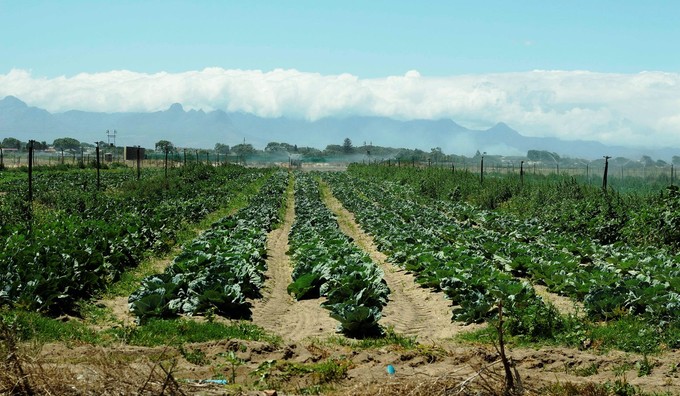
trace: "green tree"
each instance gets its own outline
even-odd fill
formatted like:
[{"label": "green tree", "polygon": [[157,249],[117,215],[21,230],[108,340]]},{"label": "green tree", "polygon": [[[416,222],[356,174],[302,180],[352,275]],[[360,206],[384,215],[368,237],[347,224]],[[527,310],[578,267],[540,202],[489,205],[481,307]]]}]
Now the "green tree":
[{"label": "green tree", "polygon": [[174,150],[174,146],[172,142],[165,140],[161,140],[155,143],[155,150],[161,152],[173,152]]},{"label": "green tree", "polygon": [[640,160],[641,163],[645,166],[654,166],[655,162],[654,161],[650,156],[644,155],[643,155]]},{"label": "green tree", "polygon": [[354,150],[351,139],[347,138],[345,138],[342,146],[344,154],[349,154],[353,153]]},{"label": "green tree", "polygon": [[44,141],[41,142],[35,141],[33,146],[34,150],[45,150],[49,147],[47,143]]},{"label": "green tree", "polygon": [[296,148],[294,148],[296,147],[284,142],[279,143],[277,142],[269,142],[263,151],[272,153],[277,152],[284,152],[282,153],[291,152],[295,152]]},{"label": "green tree", "polygon": [[256,151],[251,144],[239,144],[232,147],[232,151],[238,155],[238,156],[245,157],[254,154]]},{"label": "green tree", "polygon": [[442,151],[441,147],[436,147],[431,149],[430,158],[431,156],[432,161],[437,162],[435,163],[441,162],[445,160],[446,156]]},{"label": "green tree", "polygon": [[17,139],[12,137],[9,137],[2,140],[2,147],[5,148],[14,148],[18,150],[22,149],[21,148],[22,143],[21,141]]},{"label": "green tree", "polygon": [[66,137],[62,138],[55,139],[52,145],[58,150],[62,151],[69,150],[75,151],[80,149],[81,145],[79,141],[73,138]]},{"label": "green tree", "polygon": [[231,146],[220,143],[216,143],[214,147],[214,151],[221,154],[227,155],[231,152],[230,147]]},{"label": "green tree", "polygon": [[327,145],[325,149],[324,148],[324,153],[327,155],[334,155],[339,154],[344,152],[343,146],[335,144],[330,144],[332,145]]}]

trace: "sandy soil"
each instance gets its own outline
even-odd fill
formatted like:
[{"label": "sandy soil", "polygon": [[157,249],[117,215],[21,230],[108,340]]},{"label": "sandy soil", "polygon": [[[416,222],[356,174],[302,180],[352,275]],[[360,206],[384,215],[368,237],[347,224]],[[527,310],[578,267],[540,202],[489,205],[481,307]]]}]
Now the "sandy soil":
[{"label": "sandy soil", "polygon": [[576,315],[583,314],[584,312],[582,303],[578,303],[567,297],[552,293],[548,291],[546,286],[534,284],[533,287],[537,294],[546,301],[553,304],[558,311],[562,314],[571,314]]},{"label": "sandy soil", "polygon": [[353,239],[383,270],[385,274],[384,278],[390,289],[389,301],[383,312],[383,317],[380,323],[384,326],[392,326],[397,333],[406,335],[417,336],[419,341],[433,341],[454,336],[458,333],[479,328],[473,325],[466,326],[451,323],[451,304],[441,292],[435,292],[421,287],[416,283],[413,275],[389,263],[385,254],[377,249],[372,237],[361,229],[355,220],[354,215],[346,209],[342,205],[332,194],[327,185],[321,184],[325,203],[338,218],[338,222],[342,231]]},{"label": "sandy soil", "polygon": [[[121,343],[104,347],[71,342],[43,344],[33,342],[22,344],[16,354],[22,363],[23,374],[37,394],[131,394],[272,395],[264,389],[276,389],[279,395],[292,395],[311,390],[334,395],[418,395],[473,394],[490,389],[501,390],[502,379],[497,352],[490,346],[462,344],[449,337],[474,328],[450,323],[451,307],[443,295],[418,287],[412,276],[392,266],[376,248],[371,237],[359,228],[352,215],[330,194],[325,201],[338,217],[342,230],[353,238],[384,270],[391,293],[381,324],[394,327],[396,334],[416,336],[419,343],[416,347],[406,348],[395,345],[362,348],[356,342],[342,337],[332,338],[337,324],[320,305],[320,300],[296,301],[286,293],[292,267],[287,253],[289,232],[295,216],[294,198],[289,196],[284,224],[269,234],[267,279],[262,299],[252,301],[252,322],[283,338],[280,345],[231,339],[166,347],[137,347]],[[541,395],[546,384],[622,383],[631,384],[646,392],[680,394],[680,351],[674,350],[647,357],[651,373],[641,376],[639,369],[646,358],[635,354],[550,347],[534,349],[508,347],[508,354],[515,363],[528,395]],[[99,323],[100,328],[132,322],[125,296],[99,302],[112,310],[111,324]],[[537,291],[564,312],[574,310],[574,303],[536,286]],[[327,372],[313,365],[334,362],[346,369],[335,378],[326,378]],[[9,371],[0,366],[0,394],[4,385],[21,383]],[[227,378],[228,386],[199,382],[210,378]],[[394,367],[395,375],[386,374],[387,364]]]},{"label": "sandy soil", "polygon": [[267,278],[261,299],[251,301],[252,305],[252,322],[275,334],[279,335],[286,340],[298,341],[311,336],[331,335],[335,333],[338,322],[331,318],[327,310],[323,309],[320,305],[324,299],[317,299],[297,301],[287,293],[287,287],[291,281],[292,265],[288,255],[288,236],[295,217],[295,211],[294,197],[291,193],[287,199],[287,208],[283,225],[269,233],[267,244]]},{"label": "sandy soil", "polygon": [[[302,394],[303,389],[321,385],[322,394],[347,395],[411,395],[456,394],[467,380],[466,389],[470,395],[489,387],[500,391],[502,384],[501,368],[497,354],[491,347],[459,344],[449,341],[429,346],[425,344],[413,349],[405,349],[394,345],[366,349],[329,342],[321,336],[302,341],[287,343],[277,346],[255,341],[225,340],[184,345],[184,352],[175,347],[146,348],[123,345],[104,348],[88,345],[48,344],[27,352],[24,369],[36,389],[48,387],[51,394],[68,394],[77,389],[83,394],[159,394],[164,386],[168,394],[178,394],[178,389],[187,394],[264,395],[263,389],[277,389],[279,395]],[[510,348],[508,354],[515,363],[527,395],[539,395],[544,393],[541,388],[551,383],[574,384],[617,382],[631,384],[646,392],[680,394],[679,350],[648,358],[652,368],[650,376],[639,376],[637,366],[644,358],[638,355],[616,352],[602,354],[562,348],[546,348],[539,350]],[[299,368],[333,360],[346,367],[346,372],[338,378],[326,382],[321,373],[308,371]],[[204,384],[198,381],[217,377],[226,378],[231,385]],[[232,366],[226,357],[232,351],[239,362]],[[386,365],[394,366],[395,375],[387,375]],[[199,354],[202,358],[187,360],[187,353]]]}]

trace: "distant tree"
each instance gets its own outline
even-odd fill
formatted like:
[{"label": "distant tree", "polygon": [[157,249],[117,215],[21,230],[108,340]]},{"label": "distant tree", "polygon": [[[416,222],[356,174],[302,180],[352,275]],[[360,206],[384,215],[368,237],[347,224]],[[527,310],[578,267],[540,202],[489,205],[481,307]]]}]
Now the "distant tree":
[{"label": "distant tree", "polygon": [[62,138],[55,139],[52,145],[58,150],[63,151],[69,150],[74,151],[80,150],[81,145],[79,141],[73,138],[66,137]]},{"label": "distant tree", "polygon": [[415,160],[421,161],[426,160],[426,153],[422,150],[418,149],[414,149],[416,150],[413,150],[413,156]]},{"label": "distant tree", "polygon": [[227,155],[229,154],[231,150],[229,145],[227,145],[220,143],[216,143],[214,149],[214,151],[221,154]]},{"label": "distant tree", "polygon": [[300,153],[306,157],[318,157],[323,155],[324,153],[320,150],[316,148],[310,147],[302,147],[298,148],[294,148],[294,152],[296,153]]},{"label": "distant tree", "polygon": [[330,144],[332,145],[327,145],[325,149],[323,150],[324,154],[329,155],[337,155],[342,153],[344,148],[340,145],[334,144]]},{"label": "distant tree", "polygon": [[35,141],[33,146],[34,150],[44,150],[48,149],[49,145],[44,141],[40,142]]},{"label": "distant tree", "polygon": [[14,148],[18,150],[20,150],[22,145],[21,141],[17,139],[12,137],[9,137],[2,140],[2,147],[5,148]]},{"label": "distant tree", "polygon": [[174,146],[172,142],[165,140],[161,140],[155,143],[155,150],[161,152],[173,152],[174,150]]},{"label": "distant tree", "polygon": [[436,162],[440,162],[444,160],[446,156],[445,155],[440,147],[436,147],[431,149],[430,158],[431,156],[432,161]]},{"label": "distant tree", "polygon": [[680,165],[680,156],[673,156],[672,159],[672,163],[675,165]]},{"label": "distant tree", "polygon": [[646,155],[645,155],[641,157],[640,161],[643,165],[648,166],[653,166],[655,163],[651,157]]},{"label": "distant tree", "polygon": [[268,152],[272,152],[270,153],[279,152],[291,152],[295,150],[295,148],[291,145],[287,143],[269,142],[263,151]]},{"label": "distant tree", "polygon": [[354,153],[353,152],[354,150],[351,139],[347,138],[345,138],[342,147],[343,153],[348,154]]},{"label": "distant tree", "polygon": [[235,153],[239,156],[244,157],[254,154],[256,151],[252,145],[250,144],[239,144],[232,147],[231,151]]},{"label": "distant tree", "polygon": [[665,161],[660,159],[658,160],[657,160],[655,164],[656,164],[656,166],[660,167],[664,167],[668,165],[669,164]]}]

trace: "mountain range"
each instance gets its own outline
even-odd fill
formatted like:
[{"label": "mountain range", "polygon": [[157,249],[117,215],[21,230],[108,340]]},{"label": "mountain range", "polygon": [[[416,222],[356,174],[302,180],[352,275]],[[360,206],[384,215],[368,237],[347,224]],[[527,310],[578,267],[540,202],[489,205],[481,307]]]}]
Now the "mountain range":
[{"label": "mountain range", "polygon": [[679,148],[639,149],[617,146],[608,146],[596,141],[567,141],[549,137],[527,137],[502,122],[486,130],[474,130],[466,128],[449,119],[404,121],[384,117],[368,116],[328,117],[314,121],[286,118],[263,118],[250,113],[194,110],[186,111],[180,103],[173,104],[167,110],[147,113],[133,112],[105,113],[73,110],[60,113],[53,113],[28,105],[16,97],[8,96],[0,101],[0,138],[13,137],[25,141],[31,139],[50,143],[56,138],[71,137],[83,142],[107,141],[107,131],[116,131],[116,145],[121,146],[139,145],[152,148],[158,140],[170,140],[176,147],[212,148],[218,143],[230,145],[249,143],[256,148],[263,148],[269,142],[281,142],[324,149],[329,144],[342,144],[345,138],[350,138],[355,145],[368,144],[392,147],[418,148],[429,152],[431,148],[440,147],[445,153],[472,156],[477,150],[495,155],[524,155],[531,149],[552,151],[564,156],[591,159],[600,158],[604,155],[638,158],[645,154],[657,159],[669,160],[680,153]]}]

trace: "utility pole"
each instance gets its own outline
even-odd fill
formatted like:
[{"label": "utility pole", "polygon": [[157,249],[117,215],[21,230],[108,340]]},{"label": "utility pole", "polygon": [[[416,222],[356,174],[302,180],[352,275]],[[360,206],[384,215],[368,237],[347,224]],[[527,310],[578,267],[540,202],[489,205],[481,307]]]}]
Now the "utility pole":
[{"label": "utility pole", "polygon": [[137,146],[136,150],[137,168],[137,180],[140,180],[141,172],[140,168],[141,164],[141,150],[140,146]]},{"label": "utility pole", "polygon": [[481,159],[480,168],[480,184],[483,184],[484,178],[484,158],[482,155]]},{"label": "utility pole", "polygon": [[96,142],[96,161],[97,181],[97,191],[101,190],[100,189],[100,147],[99,142]]},{"label": "utility pole", "polygon": [[32,179],[33,167],[34,145],[34,140],[29,140],[28,145],[28,200],[31,204],[33,200],[33,186]]},{"label": "utility pole", "polygon": [[603,182],[602,188],[605,193],[607,189],[607,185],[608,165],[608,159],[613,158],[610,156],[605,156],[603,157],[605,160],[605,164],[603,178]]}]

